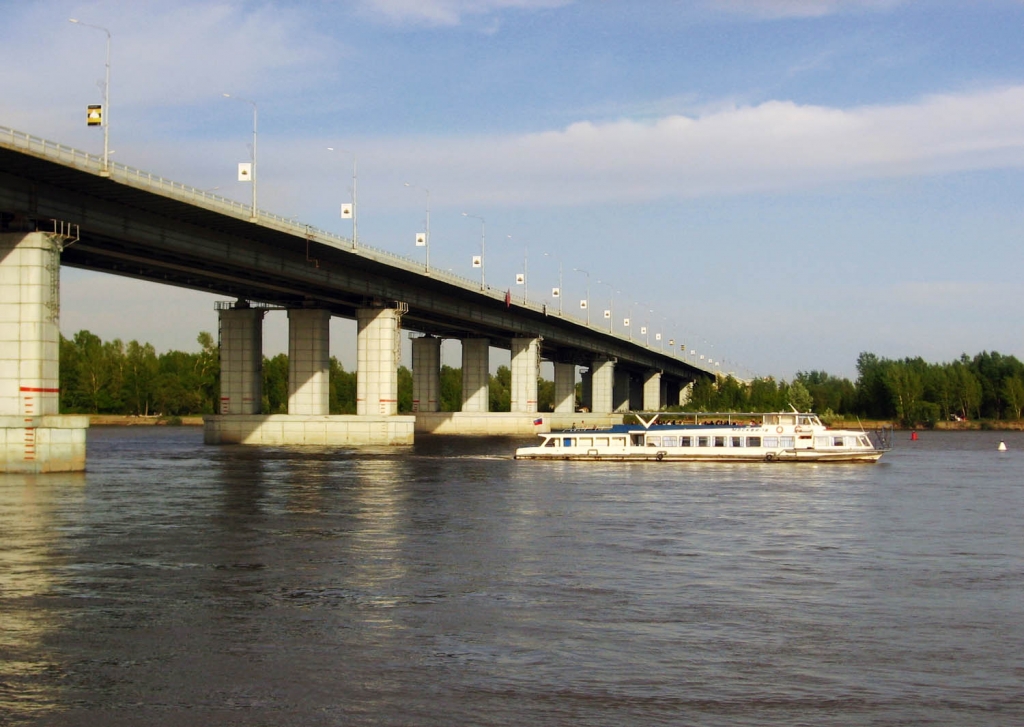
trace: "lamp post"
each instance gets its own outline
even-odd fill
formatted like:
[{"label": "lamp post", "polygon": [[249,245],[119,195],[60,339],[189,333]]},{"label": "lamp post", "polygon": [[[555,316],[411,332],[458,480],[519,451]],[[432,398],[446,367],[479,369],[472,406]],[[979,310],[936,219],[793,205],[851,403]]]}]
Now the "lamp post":
[{"label": "lamp post", "polygon": [[409,188],[416,189],[420,189],[426,193],[426,207],[425,230],[424,238],[425,254],[425,269],[428,273],[430,269],[429,258],[430,234],[430,190],[425,188],[414,185],[407,182],[403,184]]},{"label": "lamp post", "polygon": [[587,314],[587,325],[590,326],[590,316],[589,293],[589,272],[586,270],[578,268],[574,268],[574,271],[582,273],[586,275],[586,295],[585,299]]},{"label": "lamp post", "polygon": [[464,212],[461,214],[465,217],[479,219],[481,222],[481,253],[480,257],[481,279],[481,290],[486,289],[485,278],[485,221],[483,217]]},{"label": "lamp post", "polygon": [[[528,245],[524,243],[524,255],[523,278],[524,291],[523,302],[525,306],[528,302]],[[506,236],[510,241],[514,237],[510,234]]]},{"label": "lamp post", "polygon": [[632,338],[632,333],[633,325],[632,316],[633,306],[637,304],[634,301],[629,307],[627,322],[625,327],[628,329],[628,337],[631,342]]},{"label": "lamp post", "polygon": [[612,285],[605,281],[597,280],[598,284],[609,286],[610,301],[609,306],[609,333],[613,333],[614,309],[614,289]]},{"label": "lamp post", "polygon": [[[562,262],[560,258],[556,258],[558,259],[558,302],[558,308],[559,316],[562,316],[562,304],[563,294],[562,287],[563,279]],[[542,254],[547,257],[553,257],[550,253],[546,252]]]},{"label": "lamp post", "polygon": [[[327,151],[336,151],[346,154],[351,154],[353,159],[352,174],[352,233],[353,247],[357,246],[357,158],[355,152],[348,150],[332,147],[327,147]],[[344,209],[341,214],[344,219]]]},{"label": "lamp post", "polygon": [[106,27],[85,23],[72,17],[69,22],[102,31],[106,34],[106,56],[105,65],[104,98],[102,113],[102,122],[104,139],[102,176],[109,176],[109,124],[110,106],[109,101],[110,67],[111,33]]},{"label": "lamp post", "polygon": [[224,97],[240,101],[251,104],[253,111],[253,130],[252,153],[252,169],[251,173],[252,195],[252,204],[251,221],[255,221],[258,217],[257,198],[257,122],[258,116],[257,105],[255,101],[232,95],[227,93],[222,93]]}]

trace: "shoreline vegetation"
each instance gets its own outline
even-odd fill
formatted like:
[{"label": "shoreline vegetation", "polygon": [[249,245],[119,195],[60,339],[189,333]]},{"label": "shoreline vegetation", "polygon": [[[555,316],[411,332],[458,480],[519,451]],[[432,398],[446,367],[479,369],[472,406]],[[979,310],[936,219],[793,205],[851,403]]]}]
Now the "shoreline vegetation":
[{"label": "shoreline vegetation", "polygon": [[[910,429],[1024,431],[1024,365],[1017,358],[993,352],[984,352],[945,363],[928,363],[919,357],[894,360],[863,352],[858,358],[855,382],[820,371],[798,372],[791,381],[766,377],[740,381],[731,375],[699,379],[692,384],[687,405],[667,407],[662,420],[670,420],[675,413],[726,412],[814,411],[829,426]],[[90,415],[95,426],[200,425],[204,414],[212,414],[218,409],[220,390],[219,344],[209,332],[198,334],[198,352],[169,351],[158,355],[150,343],[105,341],[85,329],[60,341],[60,413]],[[267,414],[286,414],[288,395],[288,356],[282,353],[262,360],[262,411]],[[354,414],[356,410],[356,372],[346,371],[335,357],[329,361],[329,414]],[[440,410],[457,412],[461,407],[462,370],[445,365],[440,368]],[[511,407],[511,372],[502,364],[489,379],[489,411],[506,413]],[[406,366],[398,367],[398,413],[412,412],[412,373]],[[542,378],[538,382],[538,414],[553,411],[554,383]],[[577,407],[583,402],[582,384],[576,384]],[[631,408],[640,408],[635,398]]]},{"label": "shoreline vegetation", "polygon": [[[828,425],[832,428],[859,429],[871,431],[883,428],[892,428],[898,431],[909,431],[921,429],[930,429],[938,431],[1024,431],[1024,420],[979,420],[955,422],[938,422],[932,427],[903,426],[896,422],[885,420],[845,419],[839,416],[830,420]],[[90,414],[90,427],[170,426],[203,426],[203,415],[183,416],[96,414]]]}]

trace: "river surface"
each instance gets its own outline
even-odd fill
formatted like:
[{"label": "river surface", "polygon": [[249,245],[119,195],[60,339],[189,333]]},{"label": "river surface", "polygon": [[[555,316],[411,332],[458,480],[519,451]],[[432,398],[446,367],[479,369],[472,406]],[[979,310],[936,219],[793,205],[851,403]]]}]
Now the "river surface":
[{"label": "river surface", "polygon": [[1024,434],[1003,432],[897,434],[897,448],[876,465],[518,462],[509,458],[516,439],[423,438],[414,448],[372,451],[205,447],[196,428],[98,428],[90,431],[87,474],[0,477],[0,725],[121,725],[1022,725],[1024,717]]}]

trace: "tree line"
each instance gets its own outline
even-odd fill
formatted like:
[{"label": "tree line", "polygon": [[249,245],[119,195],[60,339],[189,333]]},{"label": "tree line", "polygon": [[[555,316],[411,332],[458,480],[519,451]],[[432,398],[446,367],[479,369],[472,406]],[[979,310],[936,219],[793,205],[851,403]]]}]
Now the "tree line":
[{"label": "tree line", "polygon": [[[199,352],[171,351],[158,355],[152,345],[131,341],[126,344],[119,339],[105,342],[89,331],[81,330],[70,339],[62,336],[60,342],[60,408],[63,413],[178,416],[212,414],[218,411],[220,370],[219,351],[211,333],[203,332],[197,338]],[[282,353],[262,360],[263,389],[262,412],[270,414],[286,413],[288,396],[288,356]],[[331,414],[356,414],[356,372],[347,371],[334,356],[329,361],[329,410]],[[442,411],[458,411],[462,406],[462,370],[445,365],[440,370],[440,404]],[[490,411],[509,411],[511,402],[511,372],[507,366],[500,366],[489,382]],[[412,412],[412,373],[406,366],[398,368],[398,408],[400,413]],[[541,379],[539,386],[539,402],[542,407],[553,408],[554,384]]]},{"label": "tree line", "polygon": [[[929,363],[920,358],[889,359],[862,352],[857,361],[858,378],[854,381],[818,371],[798,372],[791,382],[767,377],[744,382],[730,376],[695,381],[688,404],[681,409],[688,411],[779,411],[793,406],[802,411],[813,410],[824,416],[845,415],[898,421],[906,425],[933,425],[940,420],[969,419],[1020,419],[1024,405],[1024,365],[1013,356],[985,352],[946,363]],[[199,333],[197,352],[170,351],[158,355],[151,344],[117,339],[105,342],[87,330],[60,340],[60,400],[61,412],[177,416],[216,413],[218,400],[220,367],[218,346],[210,332]],[[287,412],[288,356],[280,354],[263,360],[263,413]],[[331,356],[329,409],[331,414],[354,414],[356,410],[356,372],[347,372],[338,360]],[[443,412],[461,409],[462,383],[461,369],[443,365],[440,377],[440,405]],[[511,374],[508,366],[500,366],[489,382],[490,411],[509,411],[511,402]],[[398,369],[398,407],[400,413],[412,412],[412,372],[403,365]],[[538,410],[551,412],[554,402],[554,383],[540,378],[538,388]]]},{"label": "tree line", "polygon": [[938,421],[992,419],[997,420],[1020,419],[1024,402],[1024,365],[1016,357],[983,351],[972,358],[965,354],[955,361],[944,363],[929,363],[920,358],[887,359],[868,352],[858,356],[856,382],[820,371],[798,372],[791,383],[764,378],[742,383],[730,377],[696,382],[686,411],[767,411],[788,409],[791,404],[801,411],[813,410],[823,415],[854,415],[872,419],[896,421],[907,426],[934,426]]}]

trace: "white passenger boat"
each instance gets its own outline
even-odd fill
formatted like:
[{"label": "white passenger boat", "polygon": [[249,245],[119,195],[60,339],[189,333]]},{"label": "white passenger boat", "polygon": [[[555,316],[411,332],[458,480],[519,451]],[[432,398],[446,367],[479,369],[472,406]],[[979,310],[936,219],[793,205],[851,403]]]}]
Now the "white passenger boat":
[{"label": "white passenger boat", "polygon": [[751,414],[694,414],[690,423],[655,424],[658,415],[634,425],[625,424],[603,429],[574,429],[540,434],[542,441],[539,445],[517,448],[515,459],[703,461],[741,462],[876,462],[889,448],[889,439],[883,432],[877,445],[865,431],[827,428],[814,413],[775,412]]}]

